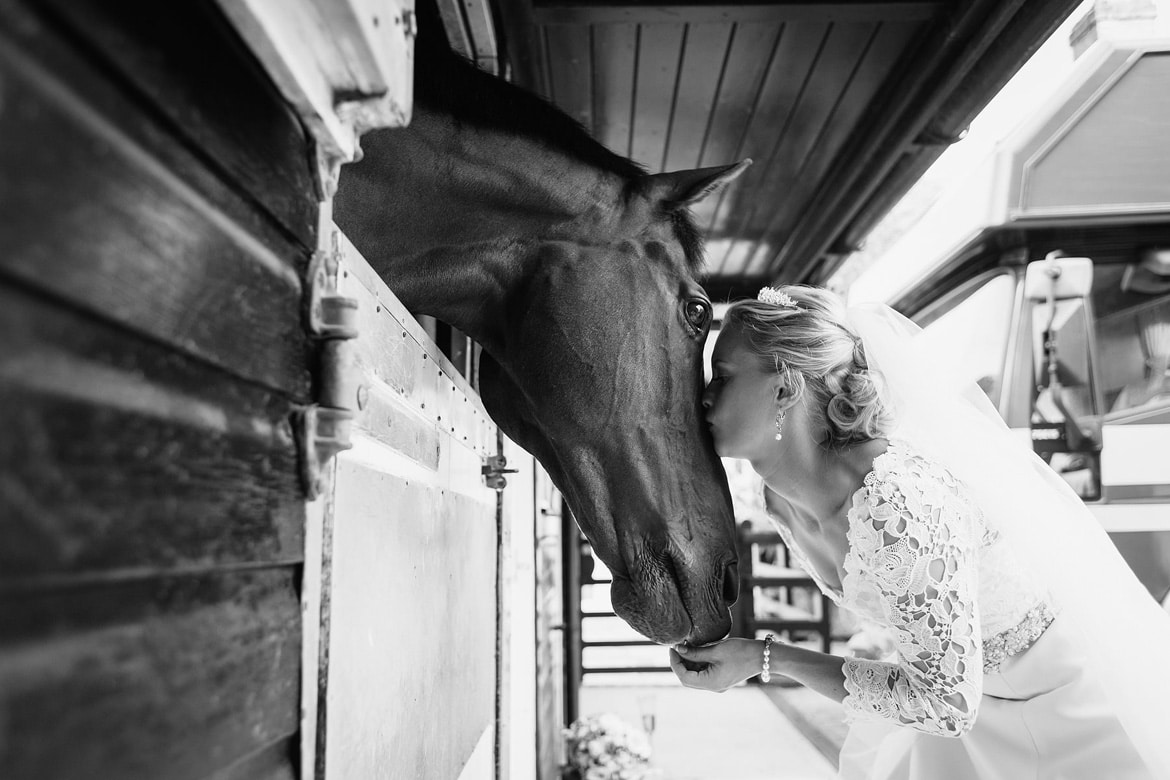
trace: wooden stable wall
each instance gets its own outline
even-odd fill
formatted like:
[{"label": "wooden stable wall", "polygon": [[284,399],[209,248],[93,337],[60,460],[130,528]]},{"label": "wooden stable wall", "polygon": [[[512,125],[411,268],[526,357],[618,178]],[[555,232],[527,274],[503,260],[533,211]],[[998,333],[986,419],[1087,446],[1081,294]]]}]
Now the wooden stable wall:
[{"label": "wooden stable wall", "polygon": [[[335,0],[190,0],[0,0],[0,540],[0,777],[5,780],[110,779],[223,780],[552,777],[560,760],[558,679],[555,572],[534,551],[555,491],[529,455],[508,443],[516,483],[503,498],[486,485],[480,467],[498,449],[497,432],[471,387],[329,220],[330,177],[353,150],[352,129],[329,114],[332,83],[301,67],[322,62],[349,78],[353,43],[397,12],[396,36],[409,28],[407,6]],[[353,449],[325,462],[321,482],[306,478],[301,419],[316,402],[323,419],[351,419]],[[329,291],[357,305],[354,329],[324,345],[307,337],[310,281],[325,267]],[[389,53],[377,39],[393,88],[372,91],[390,123],[404,121],[409,102],[408,40]],[[355,38],[304,24],[322,14]]]},{"label": "wooden stable wall", "polygon": [[302,626],[299,600],[305,509],[289,412],[310,399],[311,356],[302,321],[302,279],[316,240],[318,199],[301,126],[211,3],[144,0],[1,0],[0,16],[0,463],[0,777],[10,780],[57,778],[293,778],[296,772]]}]

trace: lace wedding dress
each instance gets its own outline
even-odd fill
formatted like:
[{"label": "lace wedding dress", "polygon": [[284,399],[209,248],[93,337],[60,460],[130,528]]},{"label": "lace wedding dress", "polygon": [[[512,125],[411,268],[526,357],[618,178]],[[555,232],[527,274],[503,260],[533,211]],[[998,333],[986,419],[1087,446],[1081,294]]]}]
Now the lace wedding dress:
[{"label": "lace wedding dress", "polygon": [[895,439],[876,460],[848,510],[848,544],[840,590],[829,585],[796,543],[782,515],[767,499],[768,513],[787,546],[823,592],[841,606],[889,630],[896,640],[896,661],[848,659],[844,663],[846,695],[844,705],[850,729],[841,753],[840,778],[948,780],[980,779],[1145,780],[1151,777],[1095,681],[1085,675],[1082,657],[1046,595],[985,520],[959,481],[904,440]]}]

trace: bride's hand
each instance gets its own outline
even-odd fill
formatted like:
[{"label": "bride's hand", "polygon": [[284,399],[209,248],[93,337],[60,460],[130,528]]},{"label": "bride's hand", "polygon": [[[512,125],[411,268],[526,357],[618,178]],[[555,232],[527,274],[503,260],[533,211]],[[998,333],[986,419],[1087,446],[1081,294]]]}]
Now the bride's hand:
[{"label": "bride's hand", "polygon": [[764,642],[742,638],[730,638],[714,644],[701,647],[680,646],[670,649],[670,664],[677,677],[687,687],[722,692],[761,672]]}]

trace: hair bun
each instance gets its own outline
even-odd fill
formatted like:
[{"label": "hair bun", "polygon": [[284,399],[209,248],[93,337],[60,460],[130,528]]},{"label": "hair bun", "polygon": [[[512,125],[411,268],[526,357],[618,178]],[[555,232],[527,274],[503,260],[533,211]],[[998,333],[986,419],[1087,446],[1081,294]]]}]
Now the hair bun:
[{"label": "hair bun", "polygon": [[887,411],[882,401],[880,384],[876,375],[864,368],[855,368],[841,378],[839,391],[831,397],[826,407],[826,416],[830,429],[832,444],[838,446],[874,439],[885,435],[889,420]]}]

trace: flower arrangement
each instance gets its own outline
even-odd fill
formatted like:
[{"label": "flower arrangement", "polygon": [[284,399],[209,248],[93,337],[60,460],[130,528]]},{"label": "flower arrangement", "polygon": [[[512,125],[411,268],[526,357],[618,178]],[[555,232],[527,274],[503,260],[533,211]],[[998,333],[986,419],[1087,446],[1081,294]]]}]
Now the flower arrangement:
[{"label": "flower arrangement", "polygon": [[606,713],[578,719],[564,731],[568,756],[569,777],[575,777],[581,780],[649,780],[652,776],[649,761],[651,750],[648,738],[642,730],[631,727],[615,715]]}]

